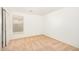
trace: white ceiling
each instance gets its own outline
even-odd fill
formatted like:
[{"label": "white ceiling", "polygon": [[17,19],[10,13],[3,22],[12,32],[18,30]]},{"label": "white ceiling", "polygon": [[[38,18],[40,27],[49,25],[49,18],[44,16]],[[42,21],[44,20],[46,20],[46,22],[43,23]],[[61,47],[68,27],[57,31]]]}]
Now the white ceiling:
[{"label": "white ceiling", "polygon": [[49,14],[47,13],[63,8],[61,7],[8,7],[6,8],[10,11],[19,12],[30,14],[42,15]]}]

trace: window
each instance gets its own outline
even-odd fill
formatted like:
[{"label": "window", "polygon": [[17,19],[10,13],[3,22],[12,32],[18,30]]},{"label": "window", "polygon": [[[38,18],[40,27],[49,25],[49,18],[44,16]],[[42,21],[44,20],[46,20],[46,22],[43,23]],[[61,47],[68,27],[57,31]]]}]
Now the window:
[{"label": "window", "polygon": [[15,16],[14,14],[13,19],[13,32],[23,32],[23,16]]}]

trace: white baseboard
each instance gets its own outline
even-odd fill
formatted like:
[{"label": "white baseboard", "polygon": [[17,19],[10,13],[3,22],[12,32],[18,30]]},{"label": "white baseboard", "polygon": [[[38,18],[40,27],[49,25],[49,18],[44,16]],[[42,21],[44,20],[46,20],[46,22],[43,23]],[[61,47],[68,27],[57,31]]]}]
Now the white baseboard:
[{"label": "white baseboard", "polygon": [[47,37],[53,38],[57,40],[70,45],[75,47],[79,48],[79,45],[75,44],[65,40],[63,40],[60,38],[56,36],[45,33],[44,35],[49,36]]},{"label": "white baseboard", "polygon": [[[54,35],[50,35],[50,34],[45,33],[43,34],[36,34],[30,35],[26,35],[19,37],[12,38],[15,39],[26,37],[34,36],[41,35],[45,35],[51,38],[53,38],[64,43],[71,45],[75,47],[79,48],[79,45],[77,44],[75,44],[65,40],[62,40],[62,38],[60,38]],[[9,39],[8,42],[10,41]]]}]

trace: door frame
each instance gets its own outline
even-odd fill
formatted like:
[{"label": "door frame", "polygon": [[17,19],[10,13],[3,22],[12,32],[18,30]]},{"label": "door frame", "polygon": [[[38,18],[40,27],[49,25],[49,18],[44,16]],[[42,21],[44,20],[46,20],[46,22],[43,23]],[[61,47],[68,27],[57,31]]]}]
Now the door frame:
[{"label": "door frame", "polygon": [[[4,46],[6,46],[6,10],[4,8],[1,8],[1,12],[2,12],[2,48],[4,48]],[[4,12],[5,12],[5,15],[4,15]],[[4,17],[5,17],[5,20]],[[5,28],[4,25],[5,25]],[[5,22],[4,22],[5,21]],[[5,33],[5,34],[4,34]],[[4,36],[5,35],[5,36]],[[5,39],[4,39],[5,38]],[[4,41],[5,40],[5,41]],[[4,45],[5,44],[5,45]]]}]

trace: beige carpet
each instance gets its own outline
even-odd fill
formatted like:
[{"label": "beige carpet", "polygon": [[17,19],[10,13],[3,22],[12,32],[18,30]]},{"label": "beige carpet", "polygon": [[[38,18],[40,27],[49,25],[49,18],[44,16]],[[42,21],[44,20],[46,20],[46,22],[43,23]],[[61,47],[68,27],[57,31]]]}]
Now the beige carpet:
[{"label": "beige carpet", "polygon": [[9,51],[78,51],[79,49],[69,45],[56,40],[52,38],[50,38],[44,35],[36,35],[38,36],[27,37],[19,39],[12,40],[7,44],[9,45],[2,50]]}]

